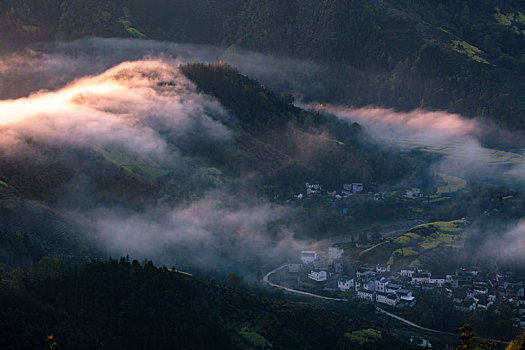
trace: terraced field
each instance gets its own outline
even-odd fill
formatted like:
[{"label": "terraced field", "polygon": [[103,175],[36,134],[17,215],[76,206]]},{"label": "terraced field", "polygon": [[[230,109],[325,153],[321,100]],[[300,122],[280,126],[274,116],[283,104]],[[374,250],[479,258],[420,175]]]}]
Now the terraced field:
[{"label": "terraced field", "polygon": [[144,158],[136,159],[122,152],[115,150],[110,150],[99,148],[94,149],[105,157],[105,159],[130,174],[138,172],[144,175],[155,178],[163,177],[169,173],[169,171],[158,164],[154,161],[150,159]]},{"label": "terraced field", "polygon": [[467,183],[465,180],[459,177],[447,175],[440,173],[436,175],[438,175],[441,179],[442,182],[438,183],[437,194],[441,195],[441,194],[458,192],[466,187]]},{"label": "terraced field", "polygon": [[423,262],[435,258],[435,256],[450,250],[462,248],[463,233],[467,225],[466,220],[455,220],[453,221],[443,221],[428,223],[413,227],[407,232],[391,241],[381,243],[362,251],[359,256],[360,262],[377,263],[385,263],[396,266],[410,266],[417,267]]}]

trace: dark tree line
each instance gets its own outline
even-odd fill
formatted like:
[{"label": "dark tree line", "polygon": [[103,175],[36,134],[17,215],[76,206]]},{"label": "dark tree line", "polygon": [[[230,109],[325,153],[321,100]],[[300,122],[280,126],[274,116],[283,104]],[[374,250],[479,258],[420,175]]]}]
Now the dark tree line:
[{"label": "dark tree line", "polygon": [[[332,348],[346,338],[344,334],[370,328],[369,324],[358,319],[351,319],[338,313],[305,303],[296,303],[249,294],[240,290],[201,281],[185,274],[167,269],[154,267],[148,260],[143,263],[122,259],[90,263],[82,268],[68,271],[60,275],[24,280],[8,289],[0,288],[0,345],[1,349],[37,349],[49,347],[51,342],[55,342],[59,348],[74,349],[256,349],[261,342],[275,349],[321,349]],[[407,344],[384,330],[378,330],[382,337],[374,340],[363,349],[387,348],[392,349],[405,349]]]}]

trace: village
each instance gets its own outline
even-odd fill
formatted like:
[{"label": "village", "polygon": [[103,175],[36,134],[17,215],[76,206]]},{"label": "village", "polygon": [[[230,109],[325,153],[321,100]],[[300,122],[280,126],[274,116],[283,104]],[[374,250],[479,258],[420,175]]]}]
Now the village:
[{"label": "village", "polygon": [[348,267],[343,258],[344,249],[332,246],[324,250],[309,250],[301,251],[297,261],[290,262],[280,275],[276,277],[278,282],[289,287],[298,287],[308,292],[322,293],[347,297],[351,295],[363,301],[398,309],[414,307],[422,294],[438,289],[444,290],[453,303],[456,309],[465,312],[472,312],[480,308],[486,310],[500,301],[507,301],[513,305],[515,314],[514,327],[525,329],[525,288],[524,281],[516,276],[514,272],[498,272],[482,273],[476,269],[459,268],[446,274],[435,274],[427,270],[407,267],[394,272],[390,265],[360,266],[356,268]]},{"label": "village", "polygon": [[[342,189],[339,193],[335,190],[331,191],[325,191],[329,196],[339,200],[350,197],[355,194],[365,193],[363,183],[359,182],[343,184]],[[319,183],[309,183],[305,183],[306,194],[308,197],[323,192],[324,187]],[[413,199],[424,197],[420,188],[412,187],[402,191],[404,198]],[[384,192],[368,192],[367,195],[371,196],[375,200],[382,200],[391,195],[389,192],[382,191]],[[295,196],[295,198],[300,199],[304,198],[304,193],[300,193]]]},{"label": "village", "polygon": [[[461,247],[461,226],[467,221],[463,218],[455,221],[437,223],[433,222],[422,224],[418,223],[406,233],[399,236],[401,229],[391,230],[376,238],[356,240],[348,235],[340,236],[339,240],[325,241],[299,253],[296,260],[289,261],[282,269],[276,269],[272,276],[270,285],[282,287],[284,291],[300,291],[307,295],[314,295],[333,300],[350,299],[373,304],[378,307],[406,317],[417,313],[414,308],[418,303],[434,293],[448,297],[448,305],[467,317],[475,315],[476,310],[499,313],[502,305],[512,310],[507,319],[512,320],[512,325],[517,328],[525,329],[525,290],[524,277],[512,271],[499,270],[496,263],[494,268],[467,267],[461,264],[450,264],[435,271],[425,266],[398,263],[398,258],[417,253],[425,254],[425,247],[438,247],[440,239],[448,234],[452,242],[458,238],[456,246]],[[367,192],[362,182],[345,183],[340,191],[327,191],[320,183],[305,183],[306,193],[294,196],[298,199],[324,194],[336,201],[347,198],[359,198],[364,197],[378,201],[388,199],[395,192]],[[396,191],[399,199],[407,201],[435,196],[430,194],[423,194],[420,188],[411,187]],[[397,255],[394,249],[388,263],[379,253],[373,253],[371,259],[369,252],[381,244],[385,247],[389,242],[397,245],[402,255]],[[418,242],[415,246],[404,245],[410,238]],[[348,215],[349,209],[344,207],[343,214]],[[420,231],[429,228],[429,233]],[[412,232],[414,228],[421,230]],[[396,261],[395,265],[389,261]]]}]

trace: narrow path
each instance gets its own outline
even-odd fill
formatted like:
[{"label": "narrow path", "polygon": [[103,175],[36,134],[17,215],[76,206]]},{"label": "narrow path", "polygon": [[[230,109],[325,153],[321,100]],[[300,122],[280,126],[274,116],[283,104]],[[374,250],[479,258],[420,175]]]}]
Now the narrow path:
[{"label": "narrow path", "polygon": [[412,327],[423,331],[432,333],[449,335],[457,337],[458,336],[456,333],[452,333],[444,331],[435,330],[420,326],[408,320],[389,312],[377,306],[376,307],[377,311],[397,320],[402,322]]}]

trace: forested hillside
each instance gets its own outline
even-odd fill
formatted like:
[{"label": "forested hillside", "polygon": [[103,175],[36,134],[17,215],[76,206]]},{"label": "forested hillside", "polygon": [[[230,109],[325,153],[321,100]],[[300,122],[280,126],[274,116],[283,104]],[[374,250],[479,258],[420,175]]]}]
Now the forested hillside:
[{"label": "forested hillside", "polygon": [[356,123],[350,125],[329,114],[312,111],[306,111],[292,105],[292,96],[277,96],[258,82],[247,77],[226,64],[218,65],[191,64],[181,67],[182,72],[189,78],[194,81],[203,92],[214,96],[238,118],[241,131],[236,138],[234,163],[226,162],[226,166],[239,174],[256,171],[262,178],[263,183],[283,186],[283,191],[300,190],[305,182],[320,179],[329,187],[336,188],[350,178],[358,178],[367,181],[396,182],[407,176],[417,176],[402,153],[386,149],[379,145],[366,143],[368,136],[362,132],[361,126]]},{"label": "forested hillside", "polygon": [[[158,65],[158,71],[151,72],[140,65],[119,69],[103,79],[118,82],[121,77],[141,76],[141,84],[147,84],[148,98],[159,96],[192,96],[187,101],[204,101],[210,127],[202,122],[204,112],[198,107],[198,114],[192,114],[195,103],[183,111],[192,117],[183,136],[177,131],[181,124],[173,123],[175,129],[163,119],[161,124],[152,119],[149,110],[139,116],[145,125],[158,132],[158,137],[172,153],[157,156],[138,153],[115,141],[112,127],[107,145],[96,145],[96,137],[78,145],[75,140],[61,140],[57,143],[51,136],[20,138],[23,148],[17,144],[2,153],[0,160],[0,229],[7,230],[0,242],[0,253],[5,254],[5,264],[0,266],[0,275],[8,276],[15,266],[29,266],[28,261],[36,262],[45,254],[77,263],[87,256],[103,256],[108,240],[122,230],[121,219],[116,219],[124,213],[161,215],[177,208],[198,210],[207,213],[219,210],[233,211],[260,205],[264,214],[271,202],[277,205],[304,191],[305,182],[319,181],[331,191],[341,188],[342,184],[354,181],[378,182],[394,185],[405,179],[424,185],[425,181],[433,182],[425,166],[409,160],[409,155],[372,142],[359,124],[346,122],[324,112],[304,110],[293,105],[291,95],[280,96],[227,64],[191,64],[180,67]],[[345,232],[348,220],[335,220],[339,210],[327,209],[308,216],[290,207],[282,211],[283,215],[272,216],[261,223],[262,240],[276,239],[282,227],[299,227],[297,235],[308,237]],[[128,100],[114,113],[114,97],[106,99],[101,93],[102,105],[89,105],[91,112],[109,111],[100,121],[112,120],[117,123],[123,123]],[[215,224],[205,230],[215,230],[219,241],[236,231],[226,222],[224,227]],[[200,260],[193,261],[192,256],[169,252],[187,266],[206,265]],[[97,224],[108,218],[117,221],[101,234]],[[176,78],[165,80],[159,78],[159,72],[166,73],[165,69],[176,72]],[[227,244],[209,245],[211,250],[229,250],[230,240]],[[29,257],[20,260],[12,251],[30,251]],[[145,226],[136,236],[142,237],[153,233]],[[187,222],[175,225],[169,232],[184,229]],[[171,107],[167,112],[170,118],[180,118]],[[169,249],[184,251],[182,246],[170,243]],[[184,92],[180,85],[183,80],[191,92]],[[82,130],[89,131],[93,124],[87,125],[82,122]],[[74,99],[74,103],[86,106],[83,99]],[[122,95],[136,93],[137,85]],[[129,253],[120,244],[115,248],[124,253]],[[83,217],[86,212],[94,216],[95,220]],[[68,109],[67,120],[75,113]],[[257,263],[255,258],[244,266]]]},{"label": "forested hillside", "polygon": [[0,4],[0,40],[5,48],[39,40],[68,40],[88,36],[145,38],[178,42],[220,45],[233,49],[243,48],[290,57],[303,58],[335,66],[333,76],[326,77],[330,87],[321,98],[326,101],[360,106],[370,104],[407,110],[419,107],[439,109],[492,119],[502,126],[525,129],[523,75],[525,71],[525,9],[522,2],[494,0],[474,1],[366,1],[362,0],[342,1],[253,1],[241,0],[219,1],[190,0],[121,1],[98,0],[82,1],[43,0],[22,1],[11,0]]},{"label": "forested hillside", "polygon": [[238,289],[239,285],[232,282],[227,286],[204,282],[178,271],[155,267],[148,260],[142,264],[123,258],[117,260],[90,263],[80,270],[70,271],[62,275],[55,272],[34,274],[30,280],[19,273],[12,281],[9,290],[0,288],[0,348],[5,349],[36,349],[45,348],[84,349],[329,349],[408,349],[412,346],[385,330],[357,318],[350,319],[342,314],[306,303],[296,303],[249,294]]}]

